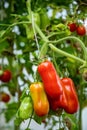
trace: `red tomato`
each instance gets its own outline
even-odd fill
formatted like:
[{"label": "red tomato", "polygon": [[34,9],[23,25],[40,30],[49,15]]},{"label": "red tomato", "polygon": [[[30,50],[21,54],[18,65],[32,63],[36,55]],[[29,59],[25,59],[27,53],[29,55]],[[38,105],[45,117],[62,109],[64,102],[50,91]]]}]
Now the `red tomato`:
[{"label": "red tomato", "polygon": [[0,80],[4,82],[9,82],[11,80],[12,76],[11,71],[7,70],[6,69],[0,77]]},{"label": "red tomato", "polygon": [[79,25],[76,30],[78,35],[82,36],[86,34],[86,30],[84,26],[83,25]]},{"label": "red tomato", "polygon": [[10,95],[6,93],[2,92],[4,93],[1,93],[0,99],[1,98],[0,100],[6,103],[9,102],[10,98]]},{"label": "red tomato", "polygon": [[69,23],[68,25],[71,32],[72,32],[76,31],[77,27],[76,23]]},{"label": "red tomato", "polygon": [[[66,98],[68,105],[67,103],[64,109],[67,113],[72,114],[73,114],[78,111],[79,106],[79,102],[77,94],[75,88],[73,80],[69,78],[64,78],[62,79],[61,80],[63,84],[63,88],[65,96],[66,97],[63,96],[61,100],[61,101],[65,99],[63,98]],[[66,103],[66,102],[65,101],[65,103]]]},{"label": "red tomato", "polygon": [[59,76],[56,71],[55,67],[51,61],[45,61],[39,64],[37,69],[39,74],[40,74],[40,76],[43,82],[44,86],[46,92],[49,96],[50,97],[53,99],[55,98],[59,98],[63,91],[62,87],[62,83]]}]

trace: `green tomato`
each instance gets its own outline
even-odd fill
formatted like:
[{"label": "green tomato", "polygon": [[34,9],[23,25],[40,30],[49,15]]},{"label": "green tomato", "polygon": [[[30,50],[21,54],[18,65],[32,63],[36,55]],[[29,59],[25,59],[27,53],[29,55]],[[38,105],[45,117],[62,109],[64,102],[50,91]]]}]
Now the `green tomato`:
[{"label": "green tomato", "polygon": [[32,114],[33,110],[33,106],[32,101],[30,97],[25,97],[21,103],[20,107],[19,108],[18,114],[21,119],[28,119]]}]

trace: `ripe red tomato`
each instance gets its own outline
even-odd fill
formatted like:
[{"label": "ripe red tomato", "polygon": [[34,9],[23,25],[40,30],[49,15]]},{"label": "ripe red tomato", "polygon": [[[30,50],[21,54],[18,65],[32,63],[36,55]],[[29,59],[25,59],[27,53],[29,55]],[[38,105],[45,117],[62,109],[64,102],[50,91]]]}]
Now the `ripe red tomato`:
[{"label": "ripe red tomato", "polygon": [[79,25],[76,30],[77,34],[81,36],[85,35],[86,33],[86,29],[83,25]]},{"label": "ripe red tomato", "polygon": [[0,80],[4,82],[9,82],[11,80],[12,76],[11,71],[7,70],[6,69],[0,77]]},{"label": "ripe red tomato", "polygon": [[77,27],[76,23],[69,23],[68,26],[71,32],[72,32],[76,31]]},{"label": "ripe red tomato", "polygon": [[0,94],[2,95],[0,97],[1,99],[0,100],[6,103],[10,101],[10,95],[4,92]]}]

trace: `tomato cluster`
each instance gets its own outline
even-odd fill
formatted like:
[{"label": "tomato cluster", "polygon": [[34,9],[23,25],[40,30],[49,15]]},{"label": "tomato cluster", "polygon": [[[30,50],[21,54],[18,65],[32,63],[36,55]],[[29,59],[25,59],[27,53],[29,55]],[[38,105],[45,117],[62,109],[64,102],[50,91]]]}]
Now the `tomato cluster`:
[{"label": "tomato cluster", "polygon": [[73,23],[68,23],[68,26],[71,32],[75,32],[75,30],[77,34],[81,36],[84,36],[86,33],[86,29],[84,25],[77,25],[76,23],[72,22]]},{"label": "tomato cluster", "polygon": [[70,114],[72,114],[76,112],[77,112],[79,105],[78,98],[76,93],[74,84],[72,80],[73,79],[67,78],[60,79],[59,75],[58,75],[54,66],[52,63],[53,62],[47,61],[44,62],[42,62],[38,67],[38,71],[41,77],[42,81],[43,82],[45,91],[48,97],[49,102],[50,106],[51,109],[54,110],[58,110],[60,108],[64,109],[65,111],[66,112]]},{"label": "tomato cluster", "polygon": [[40,117],[44,117],[49,114],[50,109],[51,110],[57,112],[57,110],[62,109],[67,113],[72,114],[78,111],[79,103],[77,95],[74,84],[73,80],[69,78],[63,78],[61,79],[57,73],[55,68],[52,62],[47,60],[43,62],[38,65],[37,70],[39,74],[40,78],[43,81],[38,81],[31,84],[29,88],[30,90],[30,95],[24,98],[21,103],[19,108],[18,113],[19,118],[24,119],[29,119],[27,118],[31,117],[33,110],[36,115]]}]

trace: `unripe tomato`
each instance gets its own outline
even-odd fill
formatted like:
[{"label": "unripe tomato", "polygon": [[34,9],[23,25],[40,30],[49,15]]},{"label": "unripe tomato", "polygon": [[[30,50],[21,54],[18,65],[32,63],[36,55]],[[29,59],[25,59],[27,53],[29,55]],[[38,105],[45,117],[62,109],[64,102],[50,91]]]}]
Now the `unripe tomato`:
[{"label": "unripe tomato", "polygon": [[5,70],[0,77],[0,80],[3,82],[9,82],[11,79],[12,78],[12,74],[10,70]]},{"label": "unripe tomato", "polygon": [[72,32],[76,31],[77,27],[76,23],[69,23],[68,26],[71,32]]},{"label": "unripe tomato", "polygon": [[86,34],[86,30],[84,26],[83,25],[79,25],[76,30],[77,34],[81,36],[82,36]]},{"label": "unripe tomato", "polygon": [[10,101],[10,95],[4,92],[2,93],[0,93],[0,99],[1,101],[6,103]]},{"label": "unripe tomato", "polygon": [[21,103],[21,104],[18,111],[19,117],[22,119],[28,119],[32,114],[33,110],[33,106],[32,101],[30,97],[25,97]]}]

